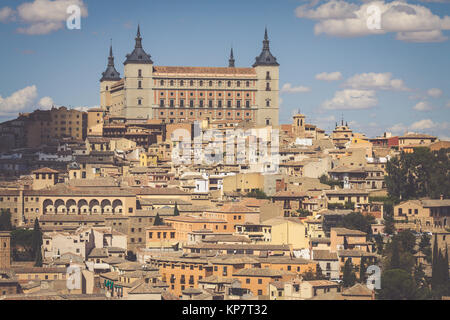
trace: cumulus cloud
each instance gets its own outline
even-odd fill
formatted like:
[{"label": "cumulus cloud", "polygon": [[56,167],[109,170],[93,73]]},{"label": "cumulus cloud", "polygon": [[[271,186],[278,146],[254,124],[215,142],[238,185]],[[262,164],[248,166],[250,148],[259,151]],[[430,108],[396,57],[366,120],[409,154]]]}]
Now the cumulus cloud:
[{"label": "cumulus cloud", "polygon": [[378,101],[375,95],[375,91],[371,90],[363,90],[347,89],[345,90],[337,91],[332,99],[326,101],[322,104],[322,108],[329,110],[343,110],[364,109],[368,109],[377,105]]},{"label": "cumulus cloud", "polygon": [[48,97],[44,97],[39,100],[38,105],[40,107],[43,109],[50,109],[54,106],[54,102],[52,98],[47,96]]},{"label": "cumulus cloud", "polygon": [[315,79],[319,80],[328,81],[337,81],[342,79],[342,75],[341,72],[333,72],[329,73],[324,72],[317,74],[315,77]]},{"label": "cumulus cloud", "polygon": [[302,86],[293,87],[290,83],[287,83],[282,86],[281,91],[283,93],[302,93],[311,91],[312,90],[308,87]]},{"label": "cumulus cloud", "polygon": [[[450,16],[441,17],[435,14],[428,8],[419,4],[412,4],[402,1],[394,1],[390,2],[380,1],[363,2],[359,4],[355,4],[340,0],[332,0],[325,3],[315,1],[302,5],[296,8],[295,12],[297,17],[316,20],[317,22],[314,27],[315,34],[326,34],[331,36],[344,37],[352,37],[392,33],[396,33],[396,39],[409,42],[439,42],[446,41],[448,38],[442,34],[442,30],[450,30]],[[379,28],[374,28],[369,24],[376,22],[375,15],[375,11],[371,11],[371,7],[380,13]]]},{"label": "cumulus cloud", "polygon": [[31,107],[37,97],[37,89],[35,85],[31,85],[33,86],[28,86],[11,94],[9,97],[4,98],[0,95],[0,114],[3,115],[7,114],[16,113],[27,109]]},{"label": "cumulus cloud", "polygon": [[7,23],[5,22],[13,21],[15,18],[15,14],[14,10],[9,7],[4,7],[0,9],[0,22]]},{"label": "cumulus cloud", "polygon": [[15,11],[7,7],[0,9],[0,22],[7,19],[11,20],[14,15],[17,15],[18,19],[15,19],[25,26],[17,28],[17,32],[30,35],[41,35],[53,32],[63,28],[66,21],[70,16],[67,12],[67,8],[72,5],[75,5],[79,7],[81,11],[81,17],[86,17],[88,14],[87,8],[83,1],[84,0],[35,0],[31,2],[26,2],[18,6]]},{"label": "cumulus cloud", "polygon": [[345,82],[344,86],[349,87],[355,89],[363,89],[382,90],[405,91],[409,90],[401,79],[393,79],[391,73],[387,72],[388,73],[367,73],[357,74],[350,78]]},{"label": "cumulus cloud", "polygon": [[436,124],[430,119],[424,119],[419,121],[418,121],[411,124],[410,129],[413,130],[421,130],[430,129],[434,127],[435,127]]},{"label": "cumulus cloud", "polygon": [[395,134],[403,134],[409,132],[419,132],[432,134],[437,135],[442,138],[443,137],[448,137],[450,128],[450,123],[445,121],[443,122],[436,122],[430,119],[424,119],[414,122],[408,126],[407,126],[402,123],[396,124],[388,129]]},{"label": "cumulus cloud", "polygon": [[439,98],[442,94],[443,93],[441,89],[436,88],[432,88],[427,91],[427,93],[428,95],[434,98]]},{"label": "cumulus cloud", "polygon": [[401,134],[405,133],[408,129],[409,128],[402,123],[399,123],[392,126],[393,127],[388,128],[388,131],[390,131],[394,133]]},{"label": "cumulus cloud", "polygon": [[419,111],[429,111],[433,109],[431,105],[426,101],[420,101],[422,102],[418,102],[413,108],[414,110]]}]

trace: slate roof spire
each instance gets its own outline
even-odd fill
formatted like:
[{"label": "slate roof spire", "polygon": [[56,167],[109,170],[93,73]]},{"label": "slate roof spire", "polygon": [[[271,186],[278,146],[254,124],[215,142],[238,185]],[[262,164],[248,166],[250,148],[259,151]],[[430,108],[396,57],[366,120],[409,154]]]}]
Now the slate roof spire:
[{"label": "slate roof spire", "polygon": [[112,45],[112,41],[111,39],[110,49],[109,53],[107,69],[102,73],[102,77],[100,81],[118,81],[122,78],[120,78],[120,73],[115,69],[113,52]]},{"label": "slate roof spire", "polygon": [[125,62],[124,63],[125,65],[129,63],[142,64],[153,64],[153,61],[151,60],[151,56],[145,52],[142,46],[142,39],[140,31],[140,25],[138,25],[136,38],[135,39],[135,47],[132,53],[127,55],[126,58],[127,58]]},{"label": "slate roof spire", "polygon": [[263,44],[263,48],[261,54],[257,57],[255,62],[252,67],[261,66],[279,66],[279,64],[276,60],[276,58],[272,55],[270,51],[269,40],[268,36],[267,27],[265,29]]},{"label": "slate roof spire", "polygon": [[231,46],[231,49],[229,61],[229,67],[233,67],[234,69],[235,65],[235,61],[233,53],[233,49]]}]

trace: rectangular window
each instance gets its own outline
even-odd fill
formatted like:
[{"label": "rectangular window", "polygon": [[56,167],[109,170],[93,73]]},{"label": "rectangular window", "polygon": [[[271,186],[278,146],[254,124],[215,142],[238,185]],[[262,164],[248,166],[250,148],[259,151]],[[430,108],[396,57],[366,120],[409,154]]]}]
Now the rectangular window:
[{"label": "rectangular window", "polygon": [[246,100],[245,104],[246,102],[246,108],[250,108],[250,101],[248,100]]},{"label": "rectangular window", "polygon": [[237,108],[240,108],[241,106],[241,101],[239,100],[237,100]]},{"label": "rectangular window", "polygon": [[199,103],[200,108],[203,108],[204,104],[204,101],[202,100],[200,100]]},{"label": "rectangular window", "polygon": [[194,100],[190,100],[190,107],[193,108],[194,106]]},{"label": "rectangular window", "polygon": [[160,102],[160,107],[164,107],[165,104],[164,99],[161,99]]},{"label": "rectangular window", "polygon": [[184,101],[182,98],[180,101],[180,107],[184,107]]}]

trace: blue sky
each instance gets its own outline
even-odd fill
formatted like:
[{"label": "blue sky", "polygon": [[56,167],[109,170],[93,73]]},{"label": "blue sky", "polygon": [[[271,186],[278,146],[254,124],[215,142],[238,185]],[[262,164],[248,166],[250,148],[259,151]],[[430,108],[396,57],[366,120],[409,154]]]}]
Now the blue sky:
[{"label": "blue sky", "polygon": [[[381,10],[381,32],[374,34],[361,27],[354,18],[367,7],[367,1],[261,1],[255,0],[229,1],[156,1],[140,0],[126,1],[104,0],[3,0],[0,5],[0,34],[2,41],[0,66],[3,75],[0,80],[0,121],[14,118],[18,113],[48,107],[51,103],[73,107],[91,107],[99,104],[99,79],[106,66],[110,40],[112,38],[117,70],[123,75],[123,63],[126,54],[132,52],[137,23],[140,23],[144,47],[157,65],[226,66],[230,47],[233,46],[237,67],[250,67],[261,50],[264,27],[268,26],[271,50],[280,63],[280,89],[285,86],[281,93],[280,122],[289,123],[294,112],[301,111],[313,123],[330,132],[342,116],[356,130],[371,136],[381,135],[386,129],[400,134],[409,131],[424,132],[450,139],[450,39],[450,2],[410,1],[380,1],[376,3]],[[81,30],[68,30],[65,26],[66,15],[57,4],[77,3],[82,9]],[[315,78],[322,72],[328,81]]]}]

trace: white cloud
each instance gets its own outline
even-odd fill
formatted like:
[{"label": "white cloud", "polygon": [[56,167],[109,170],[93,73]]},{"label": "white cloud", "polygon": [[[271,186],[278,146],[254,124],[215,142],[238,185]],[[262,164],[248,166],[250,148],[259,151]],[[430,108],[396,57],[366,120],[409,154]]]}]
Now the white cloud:
[{"label": "white cloud", "polygon": [[[83,106],[78,106],[80,107],[76,107],[73,109],[80,111],[87,112],[90,108],[91,107]],[[92,108],[94,108],[93,106]]]},{"label": "white cloud", "polygon": [[401,79],[392,79],[392,74],[388,72],[386,73],[367,73],[357,74],[350,78],[345,82],[344,86],[349,87],[355,89],[363,89],[386,90],[401,91],[405,91],[409,90]]},{"label": "white cloud", "polygon": [[0,114],[5,115],[5,114],[16,113],[27,109],[33,106],[34,101],[37,97],[37,89],[35,85],[31,85],[15,92],[8,97],[3,99],[0,95]]},{"label": "white cloud", "polygon": [[[81,17],[86,17],[88,14],[87,7],[82,0],[35,0],[31,2],[26,2],[18,6],[16,9],[20,24],[21,23],[26,25],[17,29],[18,32],[30,35],[38,35],[47,34],[63,28],[66,21],[70,16],[67,12],[67,8],[72,5],[75,5],[79,7],[81,11]],[[0,9],[0,21],[2,21],[2,13],[6,18],[13,16],[14,11],[7,7]]]},{"label": "white cloud", "polygon": [[278,102],[279,106],[281,106],[283,102],[283,100],[280,96],[278,99],[279,101]]},{"label": "white cloud", "polygon": [[281,91],[283,93],[302,93],[311,91],[312,90],[308,87],[303,86],[291,87],[293,86],[289,83],[287,83],[282,86]]},{"label": "white cloud", "polygon": [[345,90],[337,91],[333,99],[325,101],[322,105],[323,108],[329,110],[342,110],[363,109],[367,109],[377,105],[378,101],[375,95],[375,91],[371,90],[361,90],[347,89]]},{"label": "white cloud", "polygon": [[7,23],[5,22],[13,21],[14,19],[14,14],[15,14],[14,10],[9,7],[4,7],[0,9],[0,22]]},{"label": "white cloud", "polygon": [[432,88],[427,91],[427,93],[428,95],[434,98],[439,98],[442,94],[443,93],[441,89],[436,88]]},{"label": "white cloud", "polygon": [[413,123],[409,128],[412,130],[424,130],[433,128],[437,126],[431,119],[424,119]]},{"label": "white cloud", "polygon": [[426,133],[438,136],[442,139],[444,139],[449,136],[450,132],[450,123],[445,121],[443,122],[436,122],[430,119],[423,119],[412,123],[411,125],[407,126],[402,123],[396,124],[390,128],[388,130],[395,134],[404,134],[408,132],[417,132]]},{"label": "white cloud", "polygon": [[[448,38],[442,34],[442,30],[446,30],[450,29],[450,16],[441,17],[432,13],[429,8],[419,4],[411,4],[404,1],[394,1],[390,2],[378,1],[373,1],[355,4],[340,0],[332,0],[325,3],[318,1],[302,5],[296,8],[296,13],[297,17],[311,19],[317,21],[314,28],[315,34],[324,34],[341,37],[352,37],[383,34],[393,32],[397,33],[396,39],[411,42],[439,42],[446,41]],[[368,11],[369,6],[376,6],[380,13],[380,28],[369,28],[367,23],[372,21],[375,16],[373,12]]]},{"label": "white cloud", "polygon": [[333,72],[329,73],[324,72],[320,73],[315,76],[315,79],[319,80],[330,81],[337,81],[342,79],[342,75],[341,72]]},{"label": "white cloud", "polygon": [[402,123],[399,123],[392,126],[393,127],[388,128],[388,132],[389,131],[395,134],[401,134],[405,133],[408,129],[409,128]]},{"label": "white cloud", "polygon": [[433,109],[433,107],[426,101],[420,101],[422,102],[418,102],[413,108],[414,110],[419,111],[429,111]]},{"label": "white cloud", "polygon": [[42,97],[38,103],[38,106],[42,108],[43,109],[50,109],[54,106],[54,102],[52,98],[50,97]]}]

